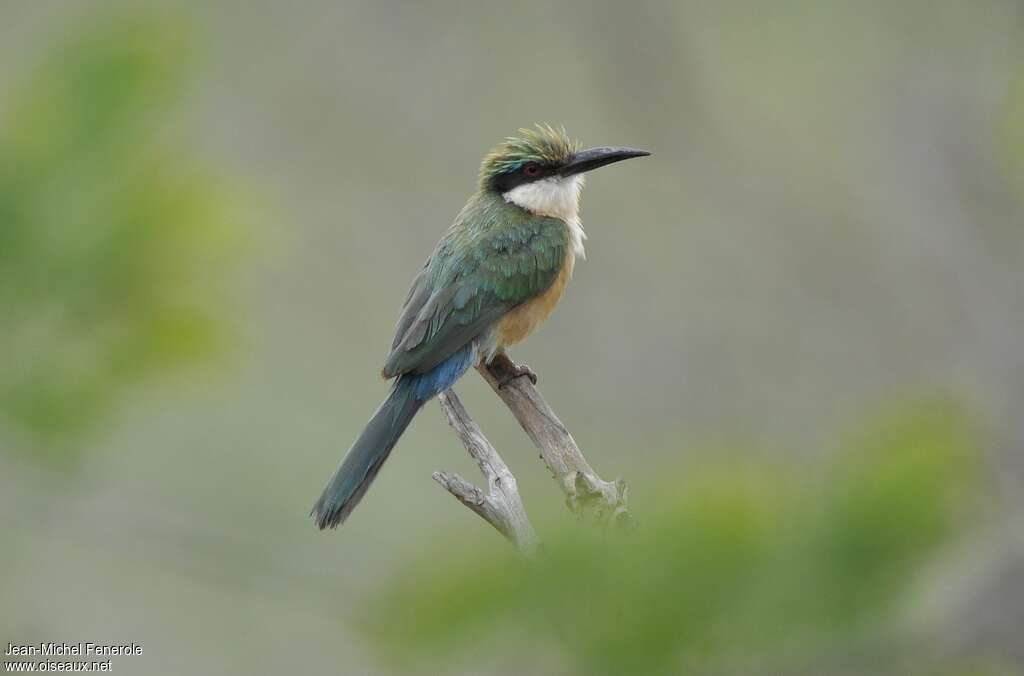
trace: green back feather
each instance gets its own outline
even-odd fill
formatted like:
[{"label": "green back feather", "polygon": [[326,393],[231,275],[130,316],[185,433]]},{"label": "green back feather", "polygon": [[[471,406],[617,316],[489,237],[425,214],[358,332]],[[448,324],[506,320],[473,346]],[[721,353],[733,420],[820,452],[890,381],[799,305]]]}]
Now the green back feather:
[{"label": "green back feather", "polygon": [[531,215],[497,195],[481,191],[471,199],[444,236],[426,265],[414,282],[399,320],[392,351],[382,371],[387,378],[409,372],[422,373],[432,368],[484,333],[508,311],[548,289],[562,270],[569,244],[567,228],[561,220]]}]

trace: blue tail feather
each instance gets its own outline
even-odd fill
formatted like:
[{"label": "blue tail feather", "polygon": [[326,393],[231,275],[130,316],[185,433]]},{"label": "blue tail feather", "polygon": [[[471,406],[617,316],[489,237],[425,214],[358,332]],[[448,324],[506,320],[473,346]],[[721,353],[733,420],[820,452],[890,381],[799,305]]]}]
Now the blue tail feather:
[{"label": "blue tail feather", "polygon": [[470,344],[428,372],[421,374],[404,374],[397,379],[388,397],[381,405],[343,459],[310,513],[319,528],[335,527],[344,521],[360,501],[397,442],[422,406],[433,397],[452,386],[472,365],[477,355],[475,346]]},{"label": "blue tail feather", "polygon": [[[414,396],[421,401],[426,401],[454,385],[469,369],[478,355],[474,345],[470,344],[460,350],[428,372],[413,376],[414,382]],[[410,377],[407,375],[402,378]]]}]

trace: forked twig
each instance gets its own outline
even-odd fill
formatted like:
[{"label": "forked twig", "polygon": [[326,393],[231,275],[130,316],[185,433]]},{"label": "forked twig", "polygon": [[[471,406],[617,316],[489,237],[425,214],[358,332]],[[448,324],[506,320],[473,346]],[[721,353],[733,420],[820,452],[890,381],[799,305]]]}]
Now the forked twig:
[{"label": "forked twig", "polygon": [[433,478],[464,504],[499,531],[526,555],[531,556],[538,550],[540,543],[536,533],[526,514],[518,489],[516,479],[491,443],[486,438],[479,427],[471,418],[454,391],[449,390],[439,395],[439,401],[450,425],[459,437],[469,454],[478,465],[486,480],[488,490],[487,494],[455,473],[440,471],[434,473]]}]

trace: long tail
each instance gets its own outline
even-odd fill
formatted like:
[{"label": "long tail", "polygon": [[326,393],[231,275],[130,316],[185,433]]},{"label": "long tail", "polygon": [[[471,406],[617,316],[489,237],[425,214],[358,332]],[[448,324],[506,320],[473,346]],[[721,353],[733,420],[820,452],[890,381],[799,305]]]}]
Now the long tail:
[{"label": "long tail", "polygon": [[310,513],[320,529],[333,528],[343,523],[362,498],[398,440],[425,402],[425,398],[417,396],[417,382],[415,378],[401,377],[396,382],[389,396],[381,405],[343,459]]}]

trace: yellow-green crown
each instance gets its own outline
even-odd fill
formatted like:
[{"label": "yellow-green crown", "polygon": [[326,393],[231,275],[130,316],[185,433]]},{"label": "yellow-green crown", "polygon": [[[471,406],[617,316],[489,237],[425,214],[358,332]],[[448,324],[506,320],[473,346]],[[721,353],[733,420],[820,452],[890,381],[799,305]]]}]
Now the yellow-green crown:
[{"label": "yellow-green crown", "polygon": [[517,170],[530,161],[544,166],[566,164],[581,147],[578,141],[569,137],[563,127],[555,128],[547,124],[537,124],[531,129],[523,128],[518,130],[519,137],[508,137],[485,156],[480,169],[480,182],[485,184],[496,176]]}]

